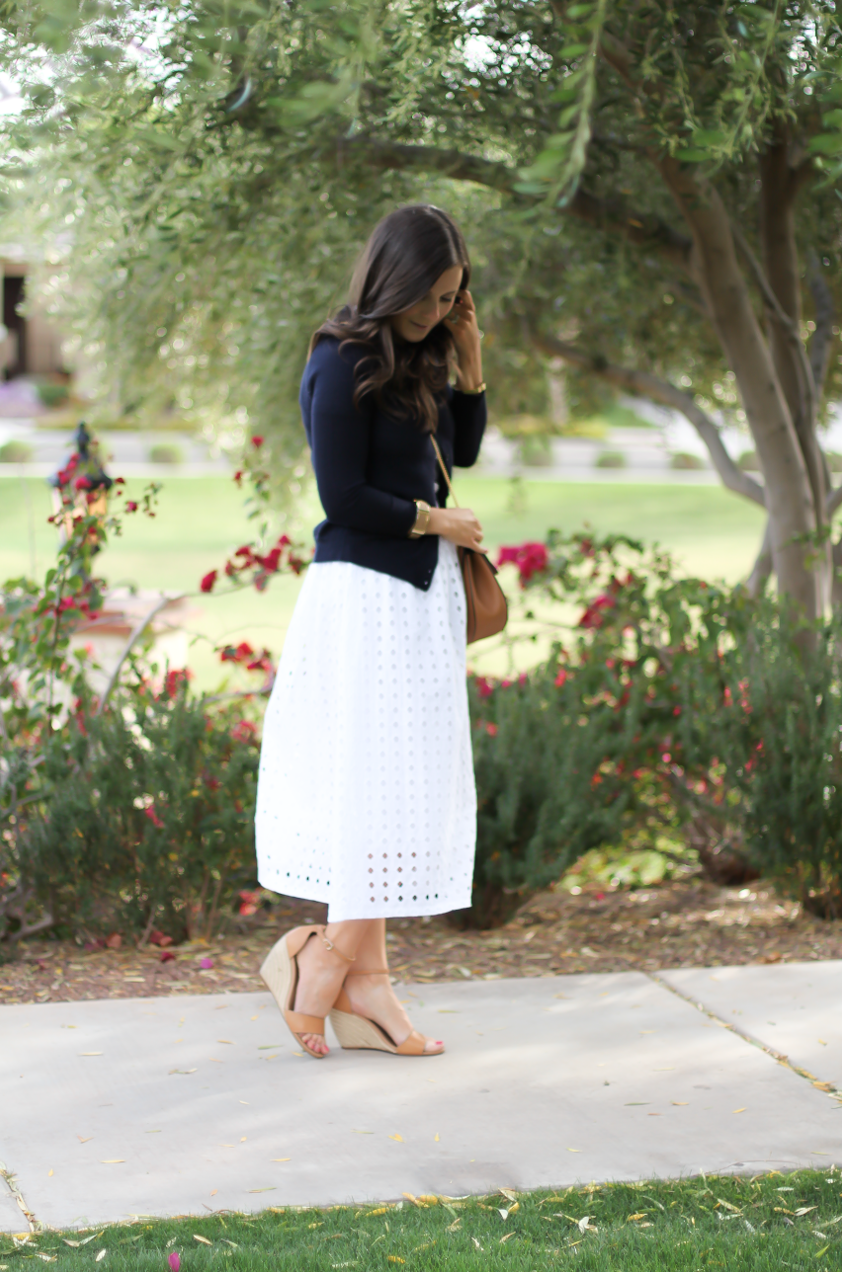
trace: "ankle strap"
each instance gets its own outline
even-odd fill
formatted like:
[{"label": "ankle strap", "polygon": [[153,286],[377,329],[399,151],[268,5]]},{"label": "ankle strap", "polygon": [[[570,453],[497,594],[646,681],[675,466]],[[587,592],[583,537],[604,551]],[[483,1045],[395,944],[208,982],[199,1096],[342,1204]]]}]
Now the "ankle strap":
[{"label": "ankle strap", "polygon": [[330,940],[323,931],[321,935],[321,938],[326,948],[330,951],[335,953],[346,962],[351,963],[356,961],[355,957],[350,957],[346,955],[332,942]]}]

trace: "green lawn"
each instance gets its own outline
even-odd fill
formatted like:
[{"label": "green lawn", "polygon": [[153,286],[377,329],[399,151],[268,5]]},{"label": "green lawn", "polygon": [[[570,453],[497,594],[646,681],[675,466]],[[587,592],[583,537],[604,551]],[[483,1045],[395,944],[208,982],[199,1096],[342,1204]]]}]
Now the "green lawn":
[{"label": "green lawn", "polygon": [[414,1270],[538,1272],[544,1268],[570,1266],[602,1272],[684,1272],[718,1268],[733,1272],[776,1272],[780,1267],[825,1272],[838,1268],[841,1247],[839,1173],[802,1172],[786,1176],[776,1172],[752,1179],[734,1176],[572,1188],[555,1193],[503,1194],[463,1200],[411,1198],[397,1204],[310,1210],[273,1209],[251,1216],[235,1213],[153,1222],[145,1221],[77,1232],[36,1234],[23,1248],[0,1236],[0,1256],[10,1271],[34,1256],[56,1262],[68,1272],[83,1272],[106,1260],[110,1270],[168,1272],[168,1254],[179,1253],[182,1272],[228,1267],[243,1272],[307,1272],[325,1269]]},{"label": "green lawn", "polygon": [[[691,485],[524,482],[520,509],[513,508],[513,488],[508,479],[457,474],[459,502],[478,511],[491,547],[541,538],[550,526],[574,531],[587,523],[598,531],[624,532],[671,548],[690,572],[736,581],[748,571],[758,548],[763,522],[763,511],[717,487]],[[244,512],[243,497],[229,478],[167,478],[155,520],[127,517],[123,537],[112,542],[101,556],[102,572],[112,584],[132,582],[143,588],[195,592],[202,574],[222,564],[227,554],[250,537],[251,529]],[[219,664],[211,651],[213,644],[243,639],[279,652],[300,584],[295,578],[275,579],[266,593],[242,592],[233,597],[200,596],[190,629],[196,640],[190,660],[200,687],[214,687],[219,679]],[[56,543],[56,533],[46,520],[50,513],[50,493],[43,481],[5,478],[0,479],[0,580],[29,572],[33,562],[39,577],[50,564]],[[305,498],[292,531],[309,542],[310,531],[321,515],[314,493]],[[144,483],[134,480],[127,482],[129,497],[136,497]]]}]

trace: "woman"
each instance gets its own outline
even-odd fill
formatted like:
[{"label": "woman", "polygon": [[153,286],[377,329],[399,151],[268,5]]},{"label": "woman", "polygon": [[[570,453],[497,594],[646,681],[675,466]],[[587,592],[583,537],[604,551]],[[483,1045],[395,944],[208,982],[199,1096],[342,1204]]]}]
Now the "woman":
[{"label": "woman", "polygon": [[415,1033],[390,984],[385,943],[385,918],[440,913],[470,905],[477,819],[465,677],[465,598],[456,547],[481,550],[482,529],[472,510],[445,508],[447,492],[430,436],[434,433],[448,468],[475,463],[487,422],[478,325],[468,285],[471,269],[463,237],[447,214],[434,206],[398,208],[375,227],[354,274],[348,304],[314,334],[299,398],[325,518],[315,530],[316,550],[292,618],[265,720],[256,816],[259,879],[268,889],[329,904],[327,927],[296,928],[274,945],[260,970],[298,1043],[314,1058],[327,1055],[323,1021],[328,1012],[342,1047],[363,1047],[413,1055],[440,1054],[444,1045]]}]

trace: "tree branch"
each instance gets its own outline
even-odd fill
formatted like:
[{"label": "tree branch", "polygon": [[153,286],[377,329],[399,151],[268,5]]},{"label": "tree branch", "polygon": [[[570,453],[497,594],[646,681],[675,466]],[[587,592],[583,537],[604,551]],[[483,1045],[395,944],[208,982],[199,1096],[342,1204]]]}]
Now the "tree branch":
[{"label": "tree branch", "polygon": [[816,330],[811,338],[808,352],[814,381],[817,399],[821,396],[830,361],[835,313],[833,295],[821,271],[819,260],[815,253],[811,251],[808,262],[808,281],[814,304]]},{"label": "tree branch", "polygon": [[[469,181],[527,200],[529,196],[522,195],[514,188],[519,179],[518,170],[504,163],[470,155],[459,150],[379,140],[362,135],[337,138],[336,150],[339,160],[356,159],[370,167],[386,170],[398,170],[439,173],[452,179]],[[598,198],[579,188],[563,212],[607,233],[620,234],[634,245],[655,251],[685,273],[690,273],[689,263],[692,241],[658,216],[630,211],[624,198]]]},{"label": "tree branch", "polygon": [[842,483],[838,486],[834,487],[828,491],[826,502],[826,515],[829,520],[842,504]]},{"label": "tree branch", "polygon": [[529,333],[533,343],[548,356],[559,357],[597,375],[615,385],[636,394],[647,397],[680,411],[694,427],[706,446],[718,474],[725,487],[765,508],[766,504],[764,487],[737,466],[724,447],[716,424],[697,404],[692,397],[667,381],[662,380],[650,373],[618,366],[557,338]]},{"label": "tree branch", "polygon": [[747,581],[747,589],[750,595],[754,598],[760,597],[773,570],[773,564],[771,530],[770,520],[767,518],[764,534],[760,551]]}]

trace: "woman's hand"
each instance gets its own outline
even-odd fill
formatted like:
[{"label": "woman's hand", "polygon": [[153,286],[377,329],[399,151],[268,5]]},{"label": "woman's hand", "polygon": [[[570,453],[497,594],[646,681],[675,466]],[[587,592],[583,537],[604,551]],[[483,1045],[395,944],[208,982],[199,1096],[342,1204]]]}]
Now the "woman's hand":
[{"label": "woman's hand", "polygon": [[455,343],[458,358],[457,389],[475,390],[482,382],[482,366],[480,336],[475,307],[471,294],[467,289],[458,293],[452,309],[445,320]]},{"label": "woman's hand", "polygon": [[426,533],[438,535],[459,546],[482,552],[486,551],[482,546],[483,533],[481,525],[473,511],[465,508],[432,508],[430,514]]}]

